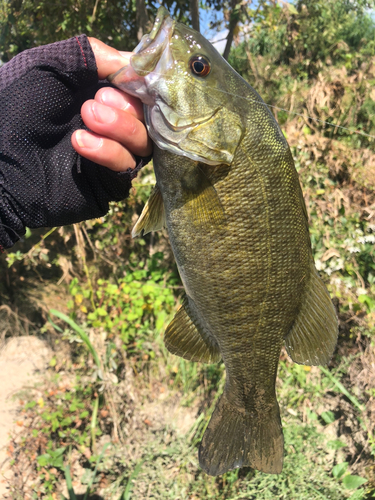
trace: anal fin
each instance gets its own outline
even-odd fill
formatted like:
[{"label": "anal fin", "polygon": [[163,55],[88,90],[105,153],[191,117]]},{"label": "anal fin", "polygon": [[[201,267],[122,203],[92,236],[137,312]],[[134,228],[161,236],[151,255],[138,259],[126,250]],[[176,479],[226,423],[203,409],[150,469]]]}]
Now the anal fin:
[{"label": "anal fin", "polygon": [[337,342],[338,330],[338,322],[335,310],[329,294],[323,282],[319,276],[312,260],[311,278],[307,292],[297,318],[285,340],[286,349],[290,357],[297,363],[308,365],[325,365],[330,361]]},{"label": "anal fin", "polygon": [[167,348],[171,353],[191,361],[198,361],[208,363],[215,363],[221,360],[221,355],[217,344],[214,338],[208,333],[200,322],[194,309],[185,295],[182,305],[176,314],[174,318],[167,328],[164,337],[164,341]]},{"label": "anal fin", "polygon": [[159,230],[166,226],[165,211],[162,196],[158,184],[156,184],[139,218],[132,231],[132,237],[134,238],[140,235],[142,236],[152,231]]}]

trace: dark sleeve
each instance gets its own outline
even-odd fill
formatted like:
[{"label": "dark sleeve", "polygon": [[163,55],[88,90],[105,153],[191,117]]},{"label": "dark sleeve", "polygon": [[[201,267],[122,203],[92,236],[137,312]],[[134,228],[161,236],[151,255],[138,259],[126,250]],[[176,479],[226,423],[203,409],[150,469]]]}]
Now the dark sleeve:
[{"label": "dark sleeve", "polygon": [[28,50],[18,55],[0,69],[0,246],[7,248],[13,245],[24,232],[26,228],[60,226],[104,215],[108,210],[109,201],[118,201],[128,196],[134,171],[117,173],[81,157],[73,148],[70,141],[73,131],[85,127],[81,118],[80,109],[84,101],[92,98],[100,87],[94,55],[86,36],[82,35],[68,40]]}]

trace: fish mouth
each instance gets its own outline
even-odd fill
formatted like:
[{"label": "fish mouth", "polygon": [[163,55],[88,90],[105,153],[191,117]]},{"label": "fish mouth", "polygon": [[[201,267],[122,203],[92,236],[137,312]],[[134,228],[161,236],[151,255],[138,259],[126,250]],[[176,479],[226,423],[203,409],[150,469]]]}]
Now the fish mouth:
[{"label": "fish mouth", "polygon": [[[141,40],[133,52],[137,54],[149,48],[155,41],[161,31],[169,32],[172,27],[173,29],[175,22],[171,18],[169,13],[164,7],[160,7],[157,12],[157,16],[155,19],[154,24],[150,33],[143,36]],[[170,39],[173,33],[170,33]]]},{"label": "fish mouth", "polygon": [[108,80],[117,87],[126,92],[140,98],[145,104],[149,104],[148,99],[144,100],[146,91],[145,84],[145,78],[153,72],[157,70],[155,77],[165,74],[166,70],[173,64],[173,59],[169,48],[169,44],[174,32],[175,22],[171,18],[168,11],[164,7],[160,7],[152,29],[150,33],[143,36],[138,46],[134,49],[133,54],[130,59],[130,64],[122,68],[115,73],[108,76]]},{"label": "fish mouth", "polygon": [[169,52],[168,47],[173,34],[176,23],[171,18],[167,10],[162,6],[158,11],[154,25],[149,35],[145,35],[141,40],[139,44],[134,51],[134,55],[130,58],[130,63],[134,71],[140,76],[146,76],[155,69],[157,65],[160,65],[160,61],[164,58],[165,52]]}]

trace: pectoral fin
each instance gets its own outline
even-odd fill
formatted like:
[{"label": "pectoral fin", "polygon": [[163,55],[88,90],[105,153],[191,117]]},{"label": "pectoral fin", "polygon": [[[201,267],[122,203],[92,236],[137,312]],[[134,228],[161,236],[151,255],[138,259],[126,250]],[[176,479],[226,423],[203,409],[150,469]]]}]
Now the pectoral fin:
[{"label": "pectoral fin", "polygon": [[209,178],[206,174],[204,165],[197,164],[190,170],[189,170],[181,180],[182,185],[183,201],[185,209],[190,212],[190,218],[192,222],[200,224],[207,223],[219,225],[226,222],[225,212],[217,193]]},{"label": "pectoral fin", "polygon": [[310,283],[301,308],[297,318],[285,340],[286,349],[289,355],[295,362],[306,365],[324,365],[328,363],[331,358],[336,345],[338,333],[338,323],[334,307],[329,294],[323,282],[319,276],[312,260],[311,278]]},{"label": "pectoral fin", "polygon": [[132,231],[132,237],[134,238],[140,235],[142,236],[152,231],[159,230],[166,226],[164,204],[160,190],[157,184],[156,184],[151,194],[149,199],[144,207],[140,217],[139,218]]},{"label": "pectoral fin", "polygon": [[164,341],[167,348],[171,353],[192,361],[199,361],[207,363],[216,363],[221,359],[221,355],[215,340],[205,329],[199,320],[187,297],[185,296],[182,305],[176,314],[174,318],[167,328],[164,337]]}]

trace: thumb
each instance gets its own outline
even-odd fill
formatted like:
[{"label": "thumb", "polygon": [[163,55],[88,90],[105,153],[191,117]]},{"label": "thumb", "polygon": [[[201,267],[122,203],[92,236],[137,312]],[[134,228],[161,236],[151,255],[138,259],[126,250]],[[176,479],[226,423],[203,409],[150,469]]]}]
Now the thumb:
[{"label": "thumb", "polygon": [[88,39],[95,56],[96,63],[98,70],[98,75],[99,79],[104,79],[111,74],[114,73],[123,67],[129,64],[130,58],[132,56],[132,52],[127,52],[119,51],[109,46],[97,39],[90,36]]}]

